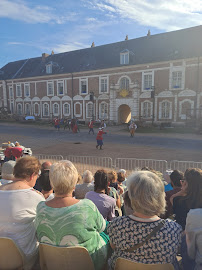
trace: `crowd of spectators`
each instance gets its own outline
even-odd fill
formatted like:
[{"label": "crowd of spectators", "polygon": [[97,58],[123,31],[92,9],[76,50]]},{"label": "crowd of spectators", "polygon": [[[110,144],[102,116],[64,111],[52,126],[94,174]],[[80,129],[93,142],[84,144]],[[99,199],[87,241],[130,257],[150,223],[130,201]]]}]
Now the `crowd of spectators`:
[{"label": "crowd of spectators", "polygon": [[[166,183],[159,173],[152,169],[145,167],[135,171],[127,177],[125,170],[113,171],[98,170],[94,175],[87,169],[80,178],[76,168],[72,162],[65,160],[54,163],[47,161],[41,165],[38,158],[28,156],[20,158],[15,161],[9,160],[3,164],[0,188],[0,237],[7,237],[14,240],[24,257],[24,270],[37,269],[38,265],[38,243],[44,243],[56,246],[81,246],[87,249],[92,259],[96,270],[109,269],[114,269],[117,257],[120,257],[137,262],[148,264],[162,264],[169,263],[173,264],[175,270],[197,270],[202,269],[202,170],[194,168],[187,169],[184,173],[177,170],[171,171]],[[182,265],[176,260],[179,253],[182,258]]]}]

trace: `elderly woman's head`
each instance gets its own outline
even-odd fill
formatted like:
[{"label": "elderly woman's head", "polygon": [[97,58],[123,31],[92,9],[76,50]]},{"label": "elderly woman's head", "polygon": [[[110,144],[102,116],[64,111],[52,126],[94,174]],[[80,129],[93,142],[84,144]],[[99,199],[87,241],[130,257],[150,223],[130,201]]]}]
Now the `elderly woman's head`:
[{"label": "elderly woman's head", "polygon": [[91,183],[93,180],[94,179],[93,176],[92,172],[88,170],[84,171],[82,178],[83,176],[83,182],[86,183]]},{"label": "elderly woman's head", "polygon": [[22,158],[21,158],[17,161],[15,166],[14,167],[13,173],[15,178],[18,179],[28,179],[33,175],[38,175],[41,169],[41,165],[38,159],[32,156],[27,156]]},{"label": "elderly woman's head", "polygon": [[52,186],[54,191],[57,195],[61,195],[71,193],[74,189],[77,183],[78,179],[78,174],[77,170],[73,164],[73,163],[67,160],[63,160],[53,164],[50,168],[49,176],[51,185]]},{"label": "elderly woman's head", "polygon": [[134,173],[128,178],[127,184],[129,197],[131,201],[131,205],[134,211],[142,214],[147,216],[151,216],[163,214],[165,212],[165,208],[166,204],[165,199],[164,185],[161,179],[155,174],[149,171],[138,171]]}]

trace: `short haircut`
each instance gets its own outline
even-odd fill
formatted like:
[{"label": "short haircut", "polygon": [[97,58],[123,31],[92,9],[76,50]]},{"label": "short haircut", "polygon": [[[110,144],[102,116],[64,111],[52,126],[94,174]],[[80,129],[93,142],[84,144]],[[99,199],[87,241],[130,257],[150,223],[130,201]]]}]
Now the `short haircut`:
[{"label": "short haircut", "polygon": [[114,182],[112,181],[117,180],[117,173],[115,171],[111,171],[109,172],[108,173],[108,179],[110,182]]},{"label": "short haircut", "polygon": [[87,170],[85,172],[84,170],[83,177],[83,182],[86,183],[91,183],[93,180],[93,175],[91,171]]},{"label": "short haircut", "polygon": [[184,179],[184,175],[183,172],[182,172],[178,170],[174,170],[170,175],[171,182],[172,182],[174,186],[178,187],[182,187],[181,186],[180,180],[183,180]]},{"label": "short haircut", "polygon": [[59,195],[67,194],[68,193],[72,192],[76,185],[78,180],[78,174],[77,170],[73,164],[73,163],[67,160],[62,160],[58,162],[53,164],[50,168],[50,170],[49,174],[51,186],[53,187],[55,193]]},{"label": "short haircut", "polygon": [[96,172],[94,176],[94,190],[97,191],[95,190],[100,190],[105,189],[105,193],[107,194],[108,190],[108,183],[109,181],[107,176],[107,172],[104,170],[100,170],[96,171]]},{"label": "short haircut", "polygon": [[52,188],[50,182],[49,176],[49,172],[47,169],[46,171],[42,172],[38,179],[37,180],[39,183],[41,187],[44,191],[48,191],[52,190]]},{"label": "short haircut", "polygon": [[12,160],[5,162],[2,166],[2,179],[9,180],[13,180],[14,177],[13,173],[14,167],[16,163],[16,161],[13,161]]},{"label": "short haircut", "polygon": [[42,170],[49,170],[52,164],[50,161],[46,161],[43,163],[42,163],[41,167],[42,165]]},{"label": "short haircut", "polygon": [[41,165],[39,161],[36,157],[30,156],[26,156],[21,158],[17,161],[15,166],[14,169],[13,173],[15,178],[18,179],[26,179],[26,178],[31,176],[33,173],[38,174],[41,169]]},{"label": "short haircut", "polygon": [[165,198],[164,185],[161,179],[155,174],[149,171],[137,171],[130,176],[127,181],[128,192],[132,207],[134,211],[148,216],[159,215],[164,213],[166,204]]},{"label": "short haircut", "polygon": [[125,169],[121,169],[117,172],[119,173],[120,172],[124,174],[125,177],[126,175],[126,170]]},{"label": "short haircut", "polygon": [[125,176],[123,172],[118,172],[117,177],[117,181],[121,183],[124,181],[125,181]]}]

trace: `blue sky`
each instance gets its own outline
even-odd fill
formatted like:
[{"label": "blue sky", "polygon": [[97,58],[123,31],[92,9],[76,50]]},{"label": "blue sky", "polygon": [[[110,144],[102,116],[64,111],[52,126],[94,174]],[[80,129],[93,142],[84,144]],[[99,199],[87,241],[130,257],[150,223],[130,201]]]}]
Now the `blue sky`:
[{"label": "blue sky", "polygon": [[131,39],[147,35],[148,29],[154,34],[190,27],[202,24],[202,0],[171,0],[167,1],[163,0],[0,0],[0,68],[9,62],[40,56],[45,52],[50,54],[52,50],[57,53],[90,47],[94,40],[95,46],[97,46],[124,40],[126,35]]}]

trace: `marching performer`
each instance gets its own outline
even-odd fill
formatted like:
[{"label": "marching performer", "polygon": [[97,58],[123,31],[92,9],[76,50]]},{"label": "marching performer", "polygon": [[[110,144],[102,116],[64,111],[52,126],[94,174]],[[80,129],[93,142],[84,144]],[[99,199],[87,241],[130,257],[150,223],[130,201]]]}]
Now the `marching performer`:
[{"label": "marching performer", "polygon": [[103,134],[106,134],[106,131],[105,133],[103,129],[105,128],[99,128],[99,130],[96,138],[97,142],[96,149],[97,147],[97,150],[100,145],[100,150],[104,150],[102,149],[103,143]]},{"label": "marching performer", "polygon": [[131,122],[130,126],[129,127],[131,137],[134,137],[135,131],[137,127],[138,126],[134,123],[136,122]]},{"label": "marching performer", "polygon": [[89,133],[88,131],[89,135],[91,131],[92,132],[94,136],[94,128],[93,130],[94,121],[91,119],[88,125],[89,129]]}]

